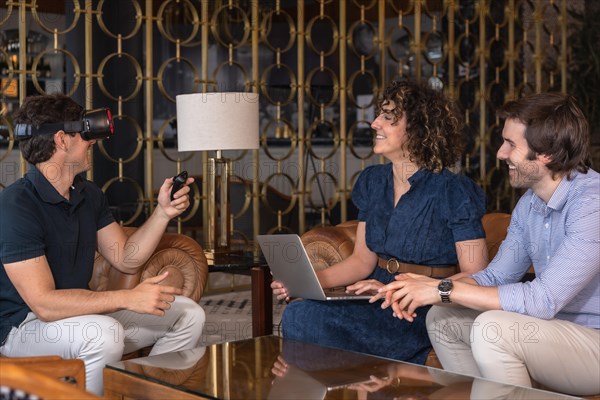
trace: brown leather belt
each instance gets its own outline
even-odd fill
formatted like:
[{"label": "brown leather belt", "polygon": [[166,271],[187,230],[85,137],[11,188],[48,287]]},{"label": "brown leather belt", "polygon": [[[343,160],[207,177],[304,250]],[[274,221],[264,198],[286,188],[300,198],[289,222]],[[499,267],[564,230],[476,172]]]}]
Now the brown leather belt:
[{"label": "brown leather belt", "polygon": [[386,270],[391,274],[400,273],[413,273],[427,276],[435,278],[444,278],[455,274],[459,272],[457,265],[450,265],[428,266],[399,262],[395,257],[387,260],[380,258],[378,260],[378,266]]}]

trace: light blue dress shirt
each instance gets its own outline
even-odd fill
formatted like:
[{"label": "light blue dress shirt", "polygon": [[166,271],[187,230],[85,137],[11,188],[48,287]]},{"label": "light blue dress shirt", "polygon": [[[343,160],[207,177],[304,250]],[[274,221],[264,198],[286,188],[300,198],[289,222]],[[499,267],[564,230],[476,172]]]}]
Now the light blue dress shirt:
[{"label": "light blue dress shirt", "polygon": [[[587,174],[573,172],[570,180],[563,178],[547,204],[530,190],[523,195],[513,212],[507,236],[494,259],[486,269],[472,276],[480,286],[498,286],[500,301],[502,309],[548,320],[554,318],[570,321],[591,328],[600,328],[600,174],[590,169]],[[519,282],[531,264],[534,268],[536,278],[530,282]]]}]

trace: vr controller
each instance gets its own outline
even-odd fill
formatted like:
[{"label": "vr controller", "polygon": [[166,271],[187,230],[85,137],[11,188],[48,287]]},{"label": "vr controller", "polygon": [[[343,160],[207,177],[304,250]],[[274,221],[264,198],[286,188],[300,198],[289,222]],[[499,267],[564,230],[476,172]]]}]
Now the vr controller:
[{"label": "vr controller", "polygon": [[187,180],[188,176],[188,175],[187,171],[182,171],[181,173],[173,177],[173,184],[170,197],[171,197],[171,201],[174,200],[174,194],[182,188]]},{"label": "vr controller", "polygon": [[99,109],[87,110],[82,113],[81,121],[71,121],[43,124],[37,128],[29,124],[16,124],[14,131],[15,139],[18,140],[26,139],[38,135],[44,135],[53,134],[60,130],[69,133],[74,133],[79,132],[82,138],[87,141],[98,139],[109,138],[114,135],[114,126],[111,111],[107,108],[101,108]]}]

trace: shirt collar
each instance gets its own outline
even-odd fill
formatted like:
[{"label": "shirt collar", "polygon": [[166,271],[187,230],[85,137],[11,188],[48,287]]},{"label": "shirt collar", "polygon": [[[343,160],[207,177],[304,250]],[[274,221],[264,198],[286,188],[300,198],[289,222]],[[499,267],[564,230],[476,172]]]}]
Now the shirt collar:
[{"label": "shirt collar", "polygon": [[25,177],[30,181],[42,200],[45,202],[52,204],[58,204],[62,202],[66,201],[64,197],[60,195],[57,191],[42,173],[38,170],[36,166],[30,165],[29,169]]},{"label": "shirt collar", "polygon": [[408,180],[411,185],[411,186],[420,181],[427,175],[426,172],[428,171],[422,168],[418,170],[413,174],[413,175],[408,178]]},{"label": "shirt collar", "polygon": [[567,201],[569,191],[579,173],[579,172],[575,170],[570,172],[571,179],[567,179],[566,175],[562,177],[561,181],[550,198],[547,204],[538,196],[534,192],[531,199],[531,204],[534,209],[542,214],[546,214],[548,209],[557,211],[561,211]]},{"label": "shirt collar", "polygon": [[[424,179],[427,175],[428,171],[422,168],[420,168],[412,175],[408,178],[408,182],[410,183],[411,187],[416,183]],[[388,169],[387,173],[389,173],[388,178],[392,183],[393,181],[393,165],[390,161],[390,163],[384,164],[386,165]]]},{"label": "shirt collar", "polygon": [[[25,177],[30,181],[42,200],[47,203],[52,204],[59,204],[67,201],[48,180],[35,165],[30,165],[29,169]],[[83,191],[85,186],[82,178],[78,175],[76,175],[73,183],[69,202],[74,206],[76,206],[82,201],[83,197],[81,194]]]},{"label": "shirt collar", "polygon": [[71,188],[70,198],[70,202],[73,206],[74,209],[82,202],[84,198],[83,193],[85,186],[84,180],[80,175],[76,175],[73,184]]}]

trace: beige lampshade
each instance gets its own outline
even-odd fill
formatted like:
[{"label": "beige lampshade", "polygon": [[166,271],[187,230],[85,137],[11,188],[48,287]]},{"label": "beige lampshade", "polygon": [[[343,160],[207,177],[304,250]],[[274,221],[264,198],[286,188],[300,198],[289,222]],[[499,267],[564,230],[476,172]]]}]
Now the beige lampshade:
[{"label": "beige lampshade", "polygon": [[221,92],[219,93],[197,93],[180,95],[176,96],[178,151],[190,151],[223,150],[259,149],[259,97],[258,93],[238,92]]}]

